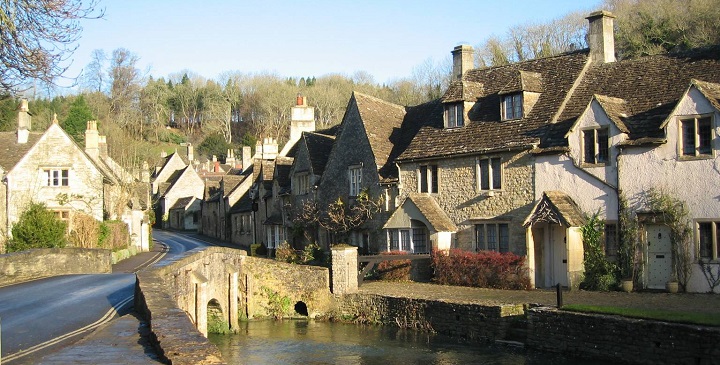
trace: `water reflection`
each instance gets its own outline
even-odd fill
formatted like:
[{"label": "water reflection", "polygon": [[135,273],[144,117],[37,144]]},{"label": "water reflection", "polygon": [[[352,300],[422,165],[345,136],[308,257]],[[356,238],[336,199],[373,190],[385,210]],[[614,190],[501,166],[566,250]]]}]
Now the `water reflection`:
[{"label": "water reflection", "polygon": [[531,353],[518,349],[499,346],[489,346],[467,343],[457,339],[388,327],[372,326],[359,326],[337,323],[295,320],[275,321],[246,321],[240,324],[240,332],[235,335],[210,335],[210,340],[218,346],[228,364],[301,364],[305,365],[324,364],[373,365],[408,364],[429,365],[474,364],[500,364],[505,365],[528,364],[592,364],[591,362],[568,359],[554,355]]}]

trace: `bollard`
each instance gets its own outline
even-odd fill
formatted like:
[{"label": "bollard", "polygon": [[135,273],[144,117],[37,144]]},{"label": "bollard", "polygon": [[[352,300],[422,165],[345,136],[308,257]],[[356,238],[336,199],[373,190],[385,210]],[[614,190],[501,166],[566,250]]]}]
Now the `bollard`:
[{"label": "bollard", "polygon": [[563,304],[562,291],[561,285],[559,282],[556,286],[557,302],[557,307],[558,309],[562,308]]}]

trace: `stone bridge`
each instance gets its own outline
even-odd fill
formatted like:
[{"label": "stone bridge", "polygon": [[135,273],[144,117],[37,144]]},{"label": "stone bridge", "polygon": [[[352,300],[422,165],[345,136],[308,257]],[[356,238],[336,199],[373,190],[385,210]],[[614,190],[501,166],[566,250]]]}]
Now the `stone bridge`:
[{"label": "stone bridge", "polygon": [[323,267],[288,264],[269,259],[247,256],[246,251],[221,247],[206,247],[189,251],[172,261],[156,265],[149,269],[138,273],[135,298],[135,308],[149,321],[159,354],[174,364],[207,364],[222,363],[218,349],[205,340],[208,332],[208,318],[215,316],[230,330],[237,330],[240,318],[306,316],[311,318],[331,313],[335,306],[335,295],[357,291],[357,250],[354,246],[333,248],[333,292],[331,293],[330,271]]}]

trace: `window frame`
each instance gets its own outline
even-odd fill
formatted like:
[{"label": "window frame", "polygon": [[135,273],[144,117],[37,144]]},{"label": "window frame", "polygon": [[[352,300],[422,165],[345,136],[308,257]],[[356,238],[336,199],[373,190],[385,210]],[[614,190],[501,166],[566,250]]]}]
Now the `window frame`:
[{"label": "window frame", "polygon": [[[502,120],[510,120],[521,119],[524,117],[523,102],[524,98],[522,92],[513,93],[502,95],[501,108]],[[508,109],[513,113],[508,114]]]},{"label": "window frame", "polygon": [[[428,232],[422,227],[407,227],[403,228],[390,228],[386,229],[386,251],[403,251],[409,253],[428,253],[429,249]],[[407,243],[403,239],[403,233],[407,234]]]},{"label": "window frame", "polygon": [[606,221],[604,225],[603,236],[603,251],[606,257],[610,258],[617,257],[619,249],[619,227],[618,222]]},{"label": "window frame", "polygon": [[459,102],[457,103],[449,103],[444,105],[444,119],[446,128],[459,128],[464,126],[464,102]]},{"label": "window frame", "polygon": [[45,177],[45,186],[54,188],[59,187],[69,187],[70,175],[70,168],[46,168],[42,170]]},{"label": "window frame", "polygon": [[417,170],[418,188],[418,192],[423,193],[435,194],[439,193],[439,168],[437,164],[420,164]]},{"label": "window frame", "polygon": [[287,234],[285,226],[280,225],[276,225],[268,225],[266,229],[266,240],[268,249],[277,249],[282,242],[286,241]]},{"label": "window frame", "polygon": [[349,197],[357,197],[360,193],[362,189],[362,165],[353,165],[348,167],[349,191]]},{"label": "window frame", "polygon": [[[696,257],[700,260],[708,260],[714,262],[720,261],[720,218],[715,219],[699,219],[695,221],[694,229],[696,248]],[[709,224],[710,232],[709,242],[710,246],[709,251],[709,255],[703,255],[703,241],[701,225],[706,225]]]},{"label": "window frame", "polygon": [[[600,127],[581,129],[581,161],[583,165],[610,165],[610,130],[608,126],[602,126]],[[588,157],[588,146],[592,147],[591,155]],[[588,145],[589,134],[591,134],[591,145]],[[601,141],[605,142],[605,146],[602,146]],[[600,158],[604,155],[604,159]]]},{"label": "window frame", "polygon": [[[476,188],[478,192],[501,191],[504,185],[504,162],[502,157],[498,156],[489,156],[485,157],[476,157]],[[483,162],[487,160],[487,174],[484,174],[483,171]],[[487,175],[487,188],[483,187],[484,180],[486,175]],[[496,178],[499,182],[499,186],[495,186]],[[500,168],[494,168],[495,165]],[[495,176],[497,170],[498,176]]]},{"label": "window frame", "polygon": [[[493,251],[502,253],[511,252],[510,247],[510,226],[509,222],[503,221],[488,221],[486,222],[479,222],[474,224],[474,232],[475,236],[474,243],[476,252],[483,251]],[[494,247],[490,247],[488,238],[490,237],[488,228],[493,228],[494,236],[495,238]],[[505,228],[506,235],[504,237],[501,228]],[[480,233],[482,233],[482,243]]]},{"label": "window frame", "polygon": [[[677,151],[679,159],[705,159],[714,157],[713,139],[715,138],[714,125],[715,127],[714,114],[698,114],[696,115],[686,115],[678,117],[678,144]],[[686,145],[686,138],[687,134],[686,127],[692,121],[692,137],[693,135],[692,145]],[[701,135],[701,121],[706,121],[708,125],[706,126],[708,135],[706,136]],[[691,155],[687,150],[692,149],[693,153]],[[707,152],[703,151],[702,148],[707,148]],[[704,142],[708,145],[703,147]]]},{"label": "window frame", "polygon": [[306,170],[305,172],[296,173],[293,178],[295,185],[294,193],[297,195],[305,195],[309,194],[310,190],[310,178],[309,174]]}]

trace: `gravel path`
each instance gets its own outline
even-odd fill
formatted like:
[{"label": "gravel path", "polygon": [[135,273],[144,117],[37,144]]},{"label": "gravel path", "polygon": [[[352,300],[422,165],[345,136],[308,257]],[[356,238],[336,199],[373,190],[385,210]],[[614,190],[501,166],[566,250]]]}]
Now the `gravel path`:
[{"label": "gravel path", "polygon": [[[534,303],[552,306],[557,304],[555,290],[538,289],[525,291],[502,290],[449,286],[424,283],[408,282],[393,282],[365,281],[360,288],[360,293],[375,294],[393,297],[402,297],[437,300],[452,302],[498,304],[517,304]],[[720,295],[710,294],[688,294],[682,293],[674,294],[654,292],[593,292],[576,290],[578,291],[563,291],[563,304],[584,304],[618,306],[632,308],[655,309],[683,312],[700,312],[720,315]]]}]

